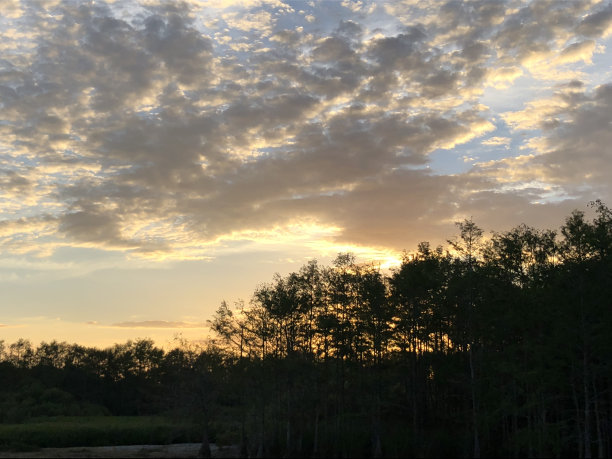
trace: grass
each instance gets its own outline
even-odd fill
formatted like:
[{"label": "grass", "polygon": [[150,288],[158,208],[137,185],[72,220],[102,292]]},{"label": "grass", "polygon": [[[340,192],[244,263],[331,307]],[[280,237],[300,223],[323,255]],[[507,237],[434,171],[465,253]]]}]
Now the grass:
[{"label": "grass", "polygon": [[55,417],[34,419],[18,424],[0,424],[0,448],[6,450],[17,450],[26,451],[44,447],[99,446],[149,444],[166,444],[186,442],[200,442],[202,431],[198,425],[184,421],[177,421],[167,418],[155,416],[93,416],[91,417]]}]

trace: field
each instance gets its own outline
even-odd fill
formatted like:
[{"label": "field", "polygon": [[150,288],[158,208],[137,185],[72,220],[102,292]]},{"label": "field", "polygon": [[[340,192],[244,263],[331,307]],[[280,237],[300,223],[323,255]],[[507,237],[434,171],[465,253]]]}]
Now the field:
[{"label": "field", "polygon": [[[184,444],[162,445],[138,445],[83,447],[51,448],[42,448],[35,451],[21,452],[10,451],[0,452],[0,458],[95,458],[193,458],[198,457],[200,443],[182,443]],[[216,454],[218,450],[215,448],[211,448],[213,457],[223,457]]]},{"label": "field", "polygon": [[[200,447],[200,443],[180,443],[182,444],[162,445],[138,445],[87,447],[49,448],[42,448],[36,451],[20,452],[10,451],[0,452],[0,458],[118,458],[197,458]],[[211,456],[214,458],[230,458],[239,456],[239,449],[235,446],[216,447],[216,445],[211,445]]]},{"label": "field", "polygon": [[201,441],[201,428],[195,424],[157,416],[96,416],[94,417],[55,417],[32,419],[26,422],[17,424],[0,424],[0,451],[29,453],[44,448],[89,447],[98,447],[132,445],[166,445],[178,443],[197,443]]}]

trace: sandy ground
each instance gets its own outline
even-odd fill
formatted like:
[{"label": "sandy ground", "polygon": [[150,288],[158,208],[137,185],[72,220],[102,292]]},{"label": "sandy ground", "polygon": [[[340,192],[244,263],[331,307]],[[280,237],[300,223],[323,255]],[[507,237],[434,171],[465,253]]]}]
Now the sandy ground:
[{"label": "sandy ground", "polygon": [[[118,446],[90,447],[48,448],[43,448],[37,451],[23,452],[0,452],[0,458],[193,458],[197,457],[201,444],[199,443],[181,443],[183,444],[159,445],[140,445]],[[237,457],[239,452],[237,447],[224,447],[220,448],[215,445],[211,444],[212,458]]]}]

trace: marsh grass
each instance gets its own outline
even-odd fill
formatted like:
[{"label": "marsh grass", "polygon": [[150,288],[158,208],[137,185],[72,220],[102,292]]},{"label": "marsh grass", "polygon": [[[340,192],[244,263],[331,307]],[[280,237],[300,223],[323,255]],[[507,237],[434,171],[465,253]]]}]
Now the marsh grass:
[{"label": "marsh grass", "polygon": [[28,451],[46,447],[95,446],[184,443],[201,441],[201,427],[193,423],[155,416],[93,416],[91,417],[59,417],[37,418],[18,424],[0,424],[0,448],[4,450]]}]

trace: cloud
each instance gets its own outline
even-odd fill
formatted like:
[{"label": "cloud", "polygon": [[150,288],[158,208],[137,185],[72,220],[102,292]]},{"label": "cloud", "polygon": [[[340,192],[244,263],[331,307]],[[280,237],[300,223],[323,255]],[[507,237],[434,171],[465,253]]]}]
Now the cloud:
[{"label": "cloud", "polygon": [[250,10],[244,10],[236,12],[229,12],[222,15],[222,17],[229,28],[244,32],[252,32],[256,31],[264,36],[268,36],[272,30],[276,20],[270,12],[263,10],[254,11]]},{"label": "cloud", "polygon": [[595,47],[595,41],[591,40],[586,40],[584,41],[571,44],[561,51],[558,58],[558,62],[562,64],[570,63],[580,61],[584,61],[591,64],[591,60]]},{"label": "cloud", "polygon": [[20,18],[23,14],[23,9],[20,4],[19,0],[7,0],[3,5],[3,15],[8,18],[15,19]]},{"label": "cloud", "polygon": [[66,214],[62,216],[60,223],[60,230],[69,236],[79,241],[92,242],[111,241],[117,243],[122,240],[119,224],[113,216],[107,213],[98,211],[96,208],[89,211],[79,211]]},{"label": "cloud", "polygon": [[[334,228],[321,237],[331,243],[402,249],[410,238],[446,237],[453,219],[478,202],[529,208],[554,188],[575,195],[578,187],[588,185],[606,191],[609,108],[606,84],[593,91],[574,83],[608,32],[608,9],[585,2],[437,2],[393,2],[372,9],[375,3],[316,3],[297,13],[283,2],[188,2],[171,5],[159,2],[77,4],[60,2],[24,8],[18,22],[22,35],[2,32],[11,49],[27,48],[24,53],[8,53],[0,68],[0,103],[2,107],[0,154],[7,165],[0,172],[0,199],[7,210],[0,225],[0,246],[5,253],[35,252],[44,257],[59,247],[73,246],[125,252],[129,257],[191,259],[208,257],[211,249],[231,239],[282,236],[299,222],[308,222],[313,235],[321,228]],[[516,93],[523,103],[496,114],[479,101],[487,89],[540,84],[552,90],[538,98]],[[449,175],[435,173],[432,157],[441,150],[480,160],[470,172],[462,168]],[[525,149],[494,159],[461,148],[520,145]],[[502,123],[512,134],[487,137]],[[571,81],[565,87],[555,86],[554,77]],[[529,132],[529,138],[517,141],[518,131]]]},{"label": "cloud", "polygon": [[191,21],[178,14],[174,13],[165,17],[158,15],[149,16],[145,21],[144,40],[146,49],[155,57],[161,59],[164,63],[167,71],[172,73],[178,82],[188,84],[193,83],[195,79],[201,80],[207,78],[212,54],[212,42],[210,38],[204,36],[191,26]]},{"label": "cloud", "polygon": [[[590,92],[576,81],[561,88],[549,99],[540,103],[534,103],[523,112],[513,114],[507,118],[516,129],[540,129],[543,135],[533,137],[524,145],[529,154],[479,164],[475,171],[492,178],[499,183],[505,183],[515,188],[530,184],[542,190],[541,196],[548,194],[566,198],[571,197],[579,202],[609,196],[609,178],[612,171],[608,145],[612,142],[610,127],[612,123],[612,84],[600,85]],[[528,117],[533,117],[531,122],[526,121]]]},{"label": "cloud", "polygon": [[487,79],[489,84],[497,88],[503,89],[507,88],[519,77],[523,75],[523,71],[520,67],[516,66],[510,67],[502,67],[491,70],[487,75]]},{"label": "cloud", "polygon": [[554,125],[557,121],[557,115],[562,112],[568,103],[567,98],[554,96],[529,101],[523,109],[515,111],[502,113],[501,117],[513,130],[532,130]]},{"label": "cloud", "polygon": [[12,170],[3,169],[5,170],[0,170],[0,192],[7,193],[18,193],[22,195],[30,190],[32,184],[30,180],[26,177]]},{"label": "cloud", "polygon": [[163,329],[168,328],[180,329],[187,328],[208,328],[208,325],[204,323],[195,323],[189,322],[171,321],[149,320],[147,321],[133,321],[121,322],[112,324],[112,327],[129,328],[159,328]]},{"label": "cloud", "polygon": [[507,137],[495,136],[493,137],[492,137],[482,141],[483,146],[484,145],[491,146],[500,146],[509,147],[510,141],[511,143],[511,138]]},{"label": "cloud", "polygon": [[612,32],[612,5],[608,4],[605,8],[587,15],[580,23],[576,29],[579,33],[589,37],[594,37],[601,36],[605,38]]},{"label": "cloud", "polygon": [[534,162],[546,169],[547,180],[573,186],[586,186],[601,190],[607,188],[612,168],[609,152],[609,146],[612,139],[612,85],[606,84],[598,87],[592,92],[586,91],[571,97],[563,96],[568,102],[558,114],[559,122],[552,126],[541,147],[542,153]]}]

